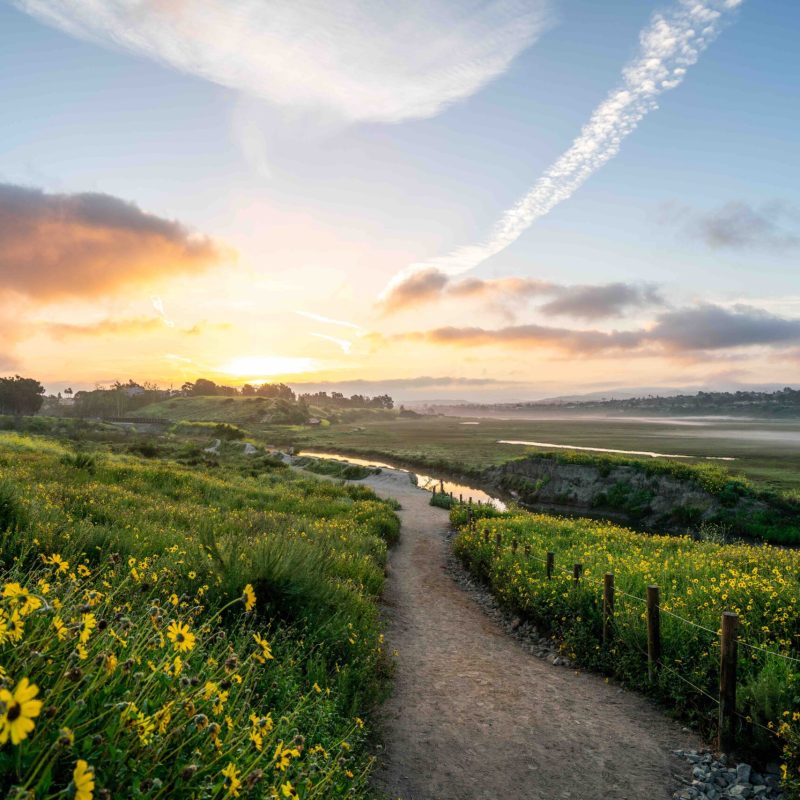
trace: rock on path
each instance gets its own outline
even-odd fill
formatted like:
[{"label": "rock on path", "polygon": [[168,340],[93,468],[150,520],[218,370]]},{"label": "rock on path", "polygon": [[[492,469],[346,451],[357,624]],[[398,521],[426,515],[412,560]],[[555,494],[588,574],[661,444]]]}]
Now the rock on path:
[{"label": "rock on path", "polygon": [[386,592],[387,646],[398,650],[394,692],[384,707],[384,748],[375,773],[375,786],[393,799],[411,800],[562,800],[660,800],[672,797],[675,786],[674,774],[687,774],[687,764],[671,752],[699,747],[699,742],[643,698],[606,683],[602,678],[552,665],[531,655],[494,623],[446,572],[448,512],[429,506],[429,494],[411,485],[406,473],[386,470],[363,481],[384,497],[394,497],[401,502],[402,538],[391,554]]}]

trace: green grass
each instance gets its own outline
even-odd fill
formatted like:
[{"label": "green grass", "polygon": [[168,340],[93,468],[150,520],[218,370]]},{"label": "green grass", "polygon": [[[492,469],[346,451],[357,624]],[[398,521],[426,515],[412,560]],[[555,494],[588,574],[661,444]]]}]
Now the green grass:
[{"label": "green grass", "polygon": [[199,396],[197,397],[178,397],[145,406],[136,411],[136,416],[166,419],[177,422],[186,421],[217,422],[256,425],[272,422],[279,424],[298,423],[304,422],[309,412],[300,410],[297,405],[288,401],[261,397],[247,397]]},{"label": "green grass", "polygon": [[320,459],[306,456],[295,459],[294,464],[304,470],[317,474],[348,480],[362,480],[367,477],[381,472],[380,468],[374,468],[358,465],[350,464],[344,461]]},{"label": "green grass", "polygon": [[499,444],[498,439],[511,439],[550,442],[557,444],[681,454],[690,458],[673,461],[677,464],[708,464],[704,456],[735,457],[734,462],[717,462],[734,475],[742,475],[762,487],[783,492],[800,491],[800,422],[711,422],[704,426],[614,419],[524,420],[471,419],[479,425],[463,425],[466,420],[455,417],[425,416],[363,422],[359,425],[337,424],[324,430],[298,429],[289,432],[277,428],[269,432],[276,438],[287,439],[303,446],[399,459],[433,468],[457,465],[465,475],[531,453],[541,453],[545,449]]},{"label": "green grass", "polygon": [[[718,500],[721,508],[713,520],[734,535],[791,544],[800,542],[800,496],[794,491],[785,491],[776,482],[768,483],[750,478],[743,464],[712,461],[701,459],[654,458],[579,451],[526,448],[499,444],[499,438],[533,438],[522,426],[535,425],[538,441],[552,441],[566,435],[576,444],[587,436],[583,421],[519,421],[482,420],[480,425],[465,425],[457,417],[397,418],[391,423],[379,422],[356,427],[337,425],[323,431],[294,430],[293,435],[298,444],[358,455],[394,460],[400,464],[440,473],[465,476],[484,486],[498,483],[497,475],[486,475],[486,468],[524,458],[553,460],[559,463],[593,466],[602,476],[616,466],[630,466],[650,476],[666,475],[699,487]],[[685,452],[692,442],[688,437],[658,447],[652,440],[643,444],[636,439],[638,429],[644,427],[653,436],[664,434],[663,426],[628,422],[593,420],[594,436],[606,436],[596,446],[630,449],[644,447],[653,452]],[[619,509],[633,525],[648,509],[648,498],[624,493],[625,485],[613,486],[598,505]],[[698,509],[675,509],[671,526],[681,532],[698,528]],[[794,462],[790,459],[782,461],[780,448],[768,455],[769,448],[762,444],[765,458],[773,458],[775,470],[781,469],[784,483],[798,478],[790,472]],[[525,478],[507,474],[500,479],[500,486],[507,490],[515,489],[524,495]],[[742,497],[766,503],[766,508],[745,508]],[[627,439],[617,439],[621,430],[627,434]],[[553,430],[543,431],[542,425],[553,425]],[[724,449],[734,446],[725,440]],[[563,428],[577,425],[576,431]],[[592,507],[587,506],[586,513],[592,514]]]},{"label": "green grass", "polygon": [[[37,687],[42,708],[30,710],[34,727],[22,741],[0,746],[0,785],[25,787],[43,798],[74,791],[74,770],[81,759],[95,770],[96,787],[119,797],[185,798],[230,796],[230,776],[258,787],[255,796],[269,796],[291,783],[304,798],[368,797],[369,756],[366,742],[371,712],[386,691],[389,668],[382,642],[376,602],[382,590],[387,546],[398,536],[399,522],[391,507],[365,489],[309,479],[273,465],[254,470],[244,458],[223,460],[216,468],[183,466],[171,459],[112,452],[108,446],[76,451],[72,443],[6,432],[0,436],[0,606],[0,686],[16,692],[25,678]],[[186,627],[196,638],[193,648],[181,652],[168,636],[172,623]],[[246,614],[242,591],[252,585],[257,605]],[[14,595],[16,583],[37,598],[27,604]],[[279,745],[291,751],[284,771],[274,752]],[[7,626],[14,613],[24,626],[18,637]],[[272,647],[269,660],[255,635]]]}]

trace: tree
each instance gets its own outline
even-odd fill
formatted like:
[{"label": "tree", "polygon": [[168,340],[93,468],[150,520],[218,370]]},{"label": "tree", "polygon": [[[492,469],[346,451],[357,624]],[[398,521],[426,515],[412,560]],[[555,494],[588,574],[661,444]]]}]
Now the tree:
[{"label": "tree", "polygon": [[17,375],[13,377],[0,378],[0,412],[7,414],[22,415],[34,415],[39,411],[44,401],[44,388],[37,380]]},{"label": "tree", "polygon": [[218,388],[215,382],[200,377],[194,384],[191,394],[198,396],[214,396],[218,394]]}]

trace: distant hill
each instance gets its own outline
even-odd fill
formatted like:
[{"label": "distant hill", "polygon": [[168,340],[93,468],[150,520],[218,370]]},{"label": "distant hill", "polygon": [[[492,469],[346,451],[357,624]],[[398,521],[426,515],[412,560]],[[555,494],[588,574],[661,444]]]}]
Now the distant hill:
[{"label": "distant hill", "polygon": [[207,421],[256,424],[273,422],[279,424],[301,423],[306,421],[310,415],[309,409],[289,400],[259,397],[191,396],[189,397],[176,397],[147,405],[137,410],[137,416],[169,419],[175,421]]},{"label": "distant hill", "polygon": [[294,400],[256,396],[193,396],[183,397],[179,396],[144,406],[136,411],[136,416],[166,419],[174,421],[192,421],[225,422],[233,424],[275,424],[280,425],[303,424],[313,419],[337,421],[348,421],[397,414],[397,412],[382,408],[346,408],[306,402],[304,398]]},{"label": "distant hill", "polygon": [[693,394],[655,395],[601,399],[573,399],[569,398],[498,404],[468,404],[457,407],[461,412],[471,409],[509,411],[556,412],[682,416],[707,416],[712,415],[773,417],[780,418],[800,418],[800,390],[787,387],[776,391],[748,391],[714,392],[699,391]]}]

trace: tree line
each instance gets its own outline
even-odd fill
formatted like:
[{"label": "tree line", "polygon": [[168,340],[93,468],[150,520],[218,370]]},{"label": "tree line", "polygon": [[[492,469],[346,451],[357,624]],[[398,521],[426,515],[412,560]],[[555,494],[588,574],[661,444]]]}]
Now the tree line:
[{"label": "tree line", "polygon": [[56,394],[45,397],[45,390],[39,380],[17,376],[0,378],[0,414],[31,415],[41,412],[61,416],[90,417],[119,417],[131,415],[146,405],[177,397],[242,397],[265,398],[280,402],[286,406],[298,406],[306,410],[311,404],[328,408],[372,408],[391,409],[395,405],[389,395],[368,396],[357,394],[347,397],[341,392],[322,392],[298,394],[285,383],[245,384],[241,387],[228,386],[203,378],[184,383],[179,389],[163,388],[148,382],[140,383],[130,379],[125,383],[117,381],[107,387],[99,387],[93,390],[74,391],[69,387]]}]

